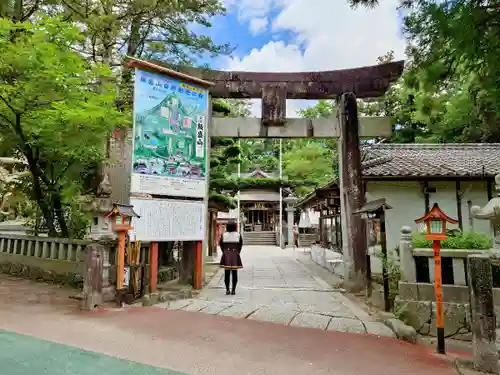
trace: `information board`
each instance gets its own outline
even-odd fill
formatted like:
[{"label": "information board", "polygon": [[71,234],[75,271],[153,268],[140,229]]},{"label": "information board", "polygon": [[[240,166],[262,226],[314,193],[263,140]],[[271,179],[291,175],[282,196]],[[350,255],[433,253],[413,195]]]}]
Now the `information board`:
[{"label": "information board", "polygon": [[205,236],[205,227],[206,211],[204,201],[195,201],[164,199],[152,199],[131,197],[130,203],[140,218],[134,218],[132,224],[134,228],[133,233],[134,240],[149,242],[176,241],[196,241],[203,240]]},{"label": "information board", "polygon": [[135,75],[133,148],[131,186],[131,193],[144,193],[156,195],[201,198],[206,197],[207,179],[207,123],[209,103],[209,95],[206,89],[165,75],[136,69]]}]

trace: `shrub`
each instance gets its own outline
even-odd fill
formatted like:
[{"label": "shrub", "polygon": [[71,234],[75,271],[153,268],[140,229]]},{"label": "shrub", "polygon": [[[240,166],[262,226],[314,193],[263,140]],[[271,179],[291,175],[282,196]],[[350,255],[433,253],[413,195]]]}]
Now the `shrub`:
[{"label": "shrub", "polygon": [[[459,232],[454,235],[449,236],[448,240],[441,241],[441,249],[461,249],[482,250],[486,250],[492,248],[492,242],[489,236],[476,232],[465,232],[461,233]],[[432,248],[432,241],[425,239],[425,234],[421,233],[414,233],[412,241],[413,248]]]},{"label": "shrub", "polygon": [[[382,254],[379,253],[375,255],[381,262],[383,266],[385,262],[385,267],[387,271],[389,283],[389,299],[391,300],[391,304],[393,304],[395,298],[398,294],[399,281],[402,279],[402,274],[400,266],[398,261],[392,256],[388,254],[387,258],[385,261]],[[381,283],[384,283],[382,278],[378,281]]]}]

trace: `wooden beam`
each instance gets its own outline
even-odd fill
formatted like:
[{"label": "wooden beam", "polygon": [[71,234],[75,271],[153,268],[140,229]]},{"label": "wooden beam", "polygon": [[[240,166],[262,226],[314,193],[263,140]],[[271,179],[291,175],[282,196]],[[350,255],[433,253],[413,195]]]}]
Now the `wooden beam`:
[{"label": "wooden beam", "polygon": [[[279,85],[286,93],[286,99],[335,99],[343,93],[352,92],[359,98],[370,98],[382,96],[387,90],[390,84],[395,81],[401,76],[404,66],[404,60],[372,66],[340,70],[312,72],[291,72],[287,73],[267,72],[255,72],[221,71],[204,69],[177,67],[169,66],[171,68],[180,70],[191,76],[195,76],[207,81],[213,82],[214,86],[210,88],[213,98],[262,98],[262,88],[267,85]],[[163,62],[155,61],[156,64],[166,66]]]},{"label": "wooden beam", "polygon": [[[221,118],[213,117],[209,129],[209,136],[214,137],[265,138],[340,138],[340,129],[339,122],[337,118],[304,119],[296,118],[287,119],[283,126],[262,126],[260,118]],[[392,131],[391,117],[361,117],[359,120],[359,133],[361,138],[368,139],[376,137],[387,137],[391,135]]]},{"label": "wooden beam", "polygon": [[158,64],[128,56],[126,58],[126,66],[130,68],[136,68],[153,72],[168,75],[172,77],[192,83],[197,84],[205,88],[213,86],[214,84],[205,80],[179,72],[175,70],[170,69],[161,64]]}]

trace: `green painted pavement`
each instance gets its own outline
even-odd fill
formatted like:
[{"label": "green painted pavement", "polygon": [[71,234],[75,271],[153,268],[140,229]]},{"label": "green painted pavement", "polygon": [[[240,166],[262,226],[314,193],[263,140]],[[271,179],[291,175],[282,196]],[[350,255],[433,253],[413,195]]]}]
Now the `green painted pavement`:
[{"label": "green painted pavement", "polygon": [[137,363],[84,350],[31,337],[0,330],[0,375],[7,375],[104,375],[188,375],[182,373]]}]

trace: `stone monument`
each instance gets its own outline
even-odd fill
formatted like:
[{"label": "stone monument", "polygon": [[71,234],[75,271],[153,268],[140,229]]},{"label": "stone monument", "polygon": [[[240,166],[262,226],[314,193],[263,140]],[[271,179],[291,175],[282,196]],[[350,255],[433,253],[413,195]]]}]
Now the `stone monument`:
[{"label": "stone monument", "polygon": [[490,220],[493,234],[493,248],[489,254],[479,255],[470,255],[468,258],[468,272],[471,312],[471,325],[473,337],[473,355],[474,367],[476,370],[498,374],[499,369],[498,362],[498,352],[496,346],[496,317],[494,307],[493,295],[492,264],[500,265],[500,174],[495,176],[495,181],[497,196],[493,198],[482,208],[478,206],[471,207],[471,213],[474,218],[484,220]]},{"label": "stone monument", "polygon": [[474,218],[482,220],[488,220],[490,221],[493,234],[493,247],[492,251],[491,256],[500,260],[500,174],[495,176],[495,188],[497,192],[497,196],[493,198],[482,208],[478,206],[471,206],[471,214]]},{"label": "stone monument", "polygon": [[91,203],[92,207],[92,222],[90,232],[86,237],[94,242],[88,246],[85,258],[85,265],[84,284],[82,294],[82,308],[85,310],[91,310],[101,305],[105,301],[114,300],[114,287],[109,283],[111,265],[109,255],[116,245],[116,235],[112,230],[109,220],[104,217],[107,212],[112,208],[111,196],[112,188],[106,173],[97,189],[96,194]]},{"label": "stone monument", "polygon": [[295,206],[298,200],[297,198],[292,195],[289,196],[283,199],[286,204],[287,220],[287,246],[293,246],[293,232],[294,216],[296,207]]}]

